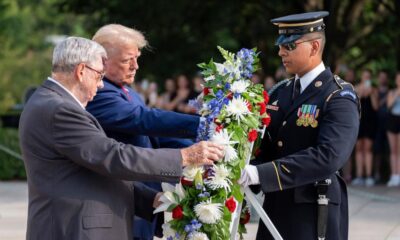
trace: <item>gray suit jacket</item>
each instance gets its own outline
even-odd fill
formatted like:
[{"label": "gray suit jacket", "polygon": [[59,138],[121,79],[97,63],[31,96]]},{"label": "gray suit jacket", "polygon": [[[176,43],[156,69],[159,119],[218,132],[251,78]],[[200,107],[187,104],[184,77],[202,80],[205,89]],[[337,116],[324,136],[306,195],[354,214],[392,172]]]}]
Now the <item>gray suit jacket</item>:
[{"label": "gray suit jacket", "polygon": [[[137,215],[148,219],[152,217],[152,204],[155,193],[145,189],[135,187],[123,180],[156,181],[178,181],[181,174],[181,163],[182,159],[179,150],[167,149],[147,149],[121,143],[107,137],[95,118],[87,112],[64,90],[56,84],[50,81],[45,81],[43,85],[37,89],[28,102],[21,116],[19,130],[21,147],[28,178],[29,199],[27,239],[32,240],[59,240],[63,239],[80,240],[86,239],[107,240],[132,240],[132,219],[134,207]],[[136,207],[132,206],[133,201]]]}]

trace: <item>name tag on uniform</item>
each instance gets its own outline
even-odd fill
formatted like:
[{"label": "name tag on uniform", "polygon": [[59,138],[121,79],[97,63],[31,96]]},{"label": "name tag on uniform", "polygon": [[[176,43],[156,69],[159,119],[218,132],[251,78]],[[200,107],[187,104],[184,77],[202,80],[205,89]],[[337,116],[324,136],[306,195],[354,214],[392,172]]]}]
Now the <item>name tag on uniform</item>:
[{"label": "name tag on uniform", "polygon": [[273,105],[267,105],[267,109],[275,111],[278,111],[279,110],[279,106]]},{"label": "name tag on uniform", "polygon": [[303,104],[298,110],[297,113],[298,118],[296,121],[296,125],[298,126],[302,126],[306,127],[311,126],[312,128],[316,128],[318,125],[318,121],[316,120],[319,114],[319,110],[316,105]]}]

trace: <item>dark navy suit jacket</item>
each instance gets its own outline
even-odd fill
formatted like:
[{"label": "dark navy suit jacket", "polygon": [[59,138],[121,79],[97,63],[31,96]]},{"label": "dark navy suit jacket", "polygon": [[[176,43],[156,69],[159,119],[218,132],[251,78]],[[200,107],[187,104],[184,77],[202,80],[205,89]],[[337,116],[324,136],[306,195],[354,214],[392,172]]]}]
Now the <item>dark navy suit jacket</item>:
[{"label": "dark navy suit jacket", "polygon": [[[98,91],[94,99],[90,102],[86,108],[98,120],[108,136],[122,142],[146,148],[158,148],[162,147],[177,148],[181,148],[193,144],[193,140],[197,135],[197,129],[199,122],[199,117],[197,116],[178,113],[156,109],[148,108],[140,97],[138,93],[128,86],[120,86],[116,85],[105,78],[103,81],[105,86]],[[139,223],[136,221],[134,235],[146,239],[152,239],[153,231],[153,226],[147,225],[143,222]],[[148,185],[160,190],[160,184],[148,183]]]}]

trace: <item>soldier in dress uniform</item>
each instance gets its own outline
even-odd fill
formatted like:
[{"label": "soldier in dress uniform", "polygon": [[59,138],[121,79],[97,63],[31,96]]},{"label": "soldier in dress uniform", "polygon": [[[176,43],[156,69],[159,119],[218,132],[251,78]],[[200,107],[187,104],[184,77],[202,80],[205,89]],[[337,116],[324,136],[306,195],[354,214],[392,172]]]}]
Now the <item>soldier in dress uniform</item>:
[{"label": "soldier in dress uniform", "polygon": [[[264,208],[284,240],[297,239],[324,239],[335,240],[348,238],[348,201],[345,183],[337,171],[343,167],[349,157],[356,142],[359,125],[359,101],[352,85],[332,74],[331,70],[324,65],[322,58],[325,41],[325,25],[322,19],[330,14],[322,11],[296,14],[270,20],[279,27],[279,36],[276,42],[282,62],[288,73],[293,74],[293,78],[278,83],[270,92],[270,105],[267,106],[271,121],[261,146],[261,154],[250,165],[246,166],[239,181],[243,186],[252,185],[259,185],[265,194]],[[261,221],[256,239],[272,239],[272,235]]]}]

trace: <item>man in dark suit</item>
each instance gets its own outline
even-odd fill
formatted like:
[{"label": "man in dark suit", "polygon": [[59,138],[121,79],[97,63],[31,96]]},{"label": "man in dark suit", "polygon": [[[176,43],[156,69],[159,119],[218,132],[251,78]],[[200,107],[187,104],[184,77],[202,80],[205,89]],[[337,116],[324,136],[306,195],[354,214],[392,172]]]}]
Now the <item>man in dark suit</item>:
[{"label": "man in dark suit", "polygon": [[[124,143],[147,148],[157,148],[161,147],[176,148],[187,147],[194,142],[184,138],[196,138],[200,118],[197,116],[166,111],[147,107],[139,95],[130,85],[134,82],[135,74],[139,67],[138,63],[138,59],[141,54],[141,50],[146,47],[147,42],[142,33],[134,29],[117,24],[109,24],[100,28],[95,34],[92,40],[96,41],[106,49],[108,57],[105,63],[105,70],[104,87],[98,91],[96,97],[88,105],[87,110],[97,119],[108,136]],[[135,228],[134,235],[135,239],[152,240],[156,226],[156,219],[151,223],[135,216]],[[144,183],[148,186],[160,191],[161,187],[159,183]]]},{"label": "man in dark suit", "polygon": [[[348,235],[348,204],[346,184],[336,171],[342,168],[349,157],[356,141],[359,125],[359,105],[358,98],[352,86],[333,74],[322,62],[322,56],[325,40],[323,17],[327,16],[329,12],[313,12],[272,19],[273,23],[279,26],[279,37],[276,43],[279,47],[279,55],[287,72],[296,76],[292,79],[282,82],[273,89],[267,109],[271,115],[271,122],[261,146],[261,153],[252,165],[246,166],[239,181],[243,186],[259,184],[265,194],[264,209],[284,239],[339,239],[346,240]],[[265,226],[261,221],[256,239],[273,239]]]},{"label": "man in dark suit", "polygon": [[207,164],[223,156],[221,148],[215,144],[203,142],[181,150],[169,149],[147,149],[121,143],[107,137],[97,120],[85,110],[85,106],[96,94],[97,89],[103,86],[102,79],[104,72],[103,62],[106,58],[106,53],[103,47],[95,42],[84,38],[70,37],[56,46],[53,53],[52,74],[35,92],[27,103],[21,116],[19,128],[21,149],[27,173],[29,197],[27,239],[33,240],[90,239],[97,240],[101,239],[132,240],[132,226],[131,221],[135,209],[137,214],[148,219],[152,219],[152,210],[158,203],[159,194],[139,184],[134,187],[130,181],[178,181],[181,175],[181,167],[190,163]]}]

